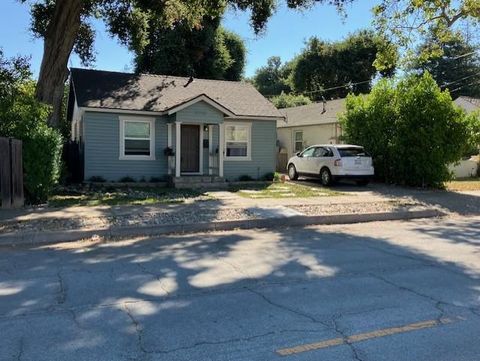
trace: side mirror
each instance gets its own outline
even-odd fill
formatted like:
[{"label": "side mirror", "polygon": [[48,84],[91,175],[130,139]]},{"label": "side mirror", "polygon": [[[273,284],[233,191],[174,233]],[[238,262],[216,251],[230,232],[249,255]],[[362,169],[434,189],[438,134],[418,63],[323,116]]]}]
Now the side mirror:
[{"label": "side mirror", "polygon": [[296,156],[301,157],[302,157],[302,156],[301,152],[297,152],[296,155]]}]

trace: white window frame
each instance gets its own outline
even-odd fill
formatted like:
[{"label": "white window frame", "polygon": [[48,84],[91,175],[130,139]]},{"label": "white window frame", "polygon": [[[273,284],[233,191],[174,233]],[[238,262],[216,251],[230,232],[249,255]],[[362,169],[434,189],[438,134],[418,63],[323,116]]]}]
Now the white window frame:
[{"label": "white window frame", "polygon": [[[294,143],[294,153],[301,152],[305,149],[304,144],[303,130],[295,130],[294,133],[293,141]],[[302,140],[301,141],[297,141],[296,138],[296,136],[299,132],[302,136]],[[301,143],[300,142],[302,143],[301,148],[302,149],[298,150],[296,148],[297,143]]]},{"label": "white window frame", "polygon": [[[225,151],[224,160],[227,161],[251,161],[252,144],[251,139],[251,133],[252,123],[248,122],[225,122],[224,131],[224,153]],[[228,141],[226,136],[227,132],[227,126],[241,126],[247,128],[247,156],[227,156],[227,145]]]},{"label": "white window frame", "polygon": [[[123,116],[119,118],[120,132],[119,142],[120,146],[119,160],[155,160],[155,118],[138,117],[130,116]],[[125,123],[127,122],[150,123],[150,139],[149,137],[150,145],[150,155],[125,155],[125,140],[130,138],[125,138]],[[137,139],[141,139],[143,138],[134,138]],[[145,140],[148,138],[143,139]]]}]

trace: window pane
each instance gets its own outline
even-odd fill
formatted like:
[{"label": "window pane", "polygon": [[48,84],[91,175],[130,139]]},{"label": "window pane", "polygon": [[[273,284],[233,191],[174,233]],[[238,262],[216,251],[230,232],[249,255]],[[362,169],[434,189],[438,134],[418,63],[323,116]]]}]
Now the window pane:
[{"label": "window pane", "polygon": [[125,142],[125,155],[144,155],[149,156],[150,154],[150,141],[148,140],[134,140],[126,139]]},{"label": "window pane", "polygon": [[296,132],[295,135],[295,141],[302,141],[303,139],[303,132]]},{"label": "window pane", "polygon": [[227,141],[240,142],[246,142],[247,140],[248,133],[247,131],[247,127],[241,126],[227,126],[226,129],[226,139]]},{"label": "window pane", "polygon": [[150,123],[148,122],[132,122],[126,121],[125,124],[125,137],[132,138],[150,138]]},{"label": "window pane", "polygon": [[301,142],[296,142],[295,145],[295,151],[298,152],[303,150],[303,142],[299,141]]},{"label": "window pane", "polygon": [[346,157],[369,156],[362,147],[353,147],[349,148],[339,148],[338,150],[339,152],[341,157]]},{"label": "window pane", "polygon": [[243,142],[227,142],[226,147],[226,156],[229,157],[246,157],[247,155],[247,143]]}]

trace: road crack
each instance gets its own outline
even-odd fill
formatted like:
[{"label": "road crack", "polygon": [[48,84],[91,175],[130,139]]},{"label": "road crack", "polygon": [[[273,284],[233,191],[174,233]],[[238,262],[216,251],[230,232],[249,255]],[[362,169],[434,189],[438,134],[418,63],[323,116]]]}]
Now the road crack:
[{"label": "road crack", "polygon": [[57,303],[61,305],[65,303],[67,295],[66,296],[67,289],[64,281],[62,276],[62,272],[60,269],[57,273],[58,282],[59,286],[59,290],[57,298]]},{"label": "road crack", "polygon": [[353,358],[357,361],[364,361],[360,357],[358,352],[356,348],[344,331],[339,327],[338,323],[338,319],[342,317],[342,315],[334,315],[332,318],[333,328],[335,332],[339,335],[340,335],[343,340],[344,344],[346,344],[351,350]]}]

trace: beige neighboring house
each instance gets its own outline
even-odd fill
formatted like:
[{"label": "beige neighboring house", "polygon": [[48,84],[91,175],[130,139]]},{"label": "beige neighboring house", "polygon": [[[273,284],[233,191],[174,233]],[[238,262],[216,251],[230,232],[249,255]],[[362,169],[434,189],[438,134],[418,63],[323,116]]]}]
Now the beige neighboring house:
[{"label": "beige neighboring house", "polygon": [[333,144],[340,143],[340,137],[342,133],[338,118],[339,114],[345,111],[345,99],[337,99],[324,102],[289,108],[279,109],[287,119],[277,121],[277,136],[280,156],[279,157],[279,163],[283,163],[283,159],[288,159],[296,153],[313,144]]},{"label": "beige neighboring house", "polygon": [[463,96],[459,96],[454,102],[456,105],[463,109],[468,113],[470,113],[476,111],[480,111],[480,99]]}]

